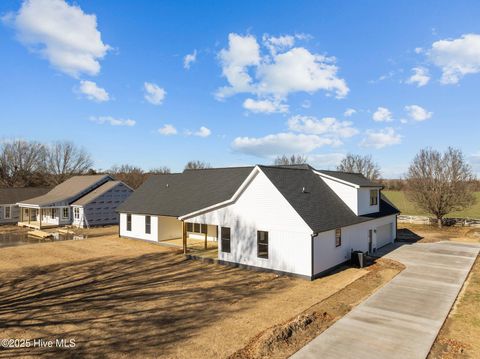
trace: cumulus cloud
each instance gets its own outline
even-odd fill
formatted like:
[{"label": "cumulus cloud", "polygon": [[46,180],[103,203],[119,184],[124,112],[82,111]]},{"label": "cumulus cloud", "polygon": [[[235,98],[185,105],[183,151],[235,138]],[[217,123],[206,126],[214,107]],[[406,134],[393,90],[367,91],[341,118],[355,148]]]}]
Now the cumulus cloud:
[{"label": "cumulus cloud", "polygon": [[204,126],[201,126],[199,130],[193,133],[193,135],[200,137],[207,137],[211,135],[211,130],[208,128]]},{"label": "cumulus cloud", "polygon": [[190,70],[191,64],[192,64],[196,62],[197,52],[196,48],[191,54],[187,54],[184,58],[184,68],[188,70],[189,68]]},{"label": "cumulus cloud", "polygon": [[410,118],[416,121],[423,121],[431,118],[434,112],[430,112],[420,106],[416,105],[407,105],[409,106],[405,106],[405,110]]},{"label": "cumulus cloud", "polygon": [[101,67],[99,61],[110,51],[110,46],[104,43],[101,38],[101,34],[97,29],[97,20],[95,15],[85,13],[78,5],[70,5],[62,0],[29,0],[23,2],[18,12],[8,14],[4,17],[4,21],[11,25],[15,30],[19,41],[31,50],[49,61],[52,66],[62,72],[77,78],[82,74],[97,75]]},{"label": "cumulus cloud", "polygon": [[431,48],[428,52],[428,56],[432,63],[441,69],[442,72],[441,83],[446,84],[457,84],[461,78],[468,74],[474,74],[480,72],[480,34],[464,34],[459,38],[451,40],[450,39],[440,40],[433,43]]},{"label": "cumulus cloud", "polygon": [[297,115],[290,118],[287,123],[288,127],[291,131],[320,135],[328,135],[333,137],[344,138],[352,137],[358,133],[357,129],[353,127],[353,123],[349,121],[340,121],[335,118],[329,117],[318,119],[313,116],[305,116]]},{"label": "cumulus cloud", "polygon": [[344,113],[344,116],[347,117],[351,117],[353,115],[357,112],[356,110],[352,108],[348,108]]},{"label": "cumulus cloud", "polygon": [[406,83],[416,85],[417,87],[421,87],[426,85],[429,81],[430,79],[429,70],[423,67],[416,67],[412,69],[413,74],[406,80]]},{"label": "cumulus cloud", "polygon": [[144,85],[145,94],[144,97],[148,102],[154,105],[160,105],[162,104],[164,100],[166,95],[166,91],[164,89],[153,83],[147,82],[145,82]]},{"label": "cumulus cloud", "polygon": [[91,116],[89,120],[100,125],[107,124],[108,124],[112,126],[125,126],[130,127],[135,126],[136,122],[135,120],[127,119],[115,118],[111,116]]},{"label": "cumulus cloud", "polygon": [[176,128],[173,125],[169,124],[165,124],[164,126],[158,129],[158,132],[162,135],[167,136],[171,135],[175,135],[178,133]]},{"label": "cumulus cloud", "polygon": [[232,144],[232,148],[237,151],[243,153],[261,157],[269,157],[281,154],[290,154],[307,153],[325,145],[332,145],[336,144],[335,139],[321,137],[317,135],[312,135],[288,133],[278,133],[256,138],[254,137],[239,137],[235,138]]},{"label": "cumulus cloud", "polygon": [[256,100],[248,98],[243,102],[243,107],[247,110],[254,113],[264,113],[268,114],[277,113],[283,113],[288,112],[289,106],[279,101],[273,101],[265,99],[266,100]]},{"label": "cumulus cloud", "polygon": [[104,102],[109,101],[110,98],[108,92],[104,89],[100,87],[98,87],[96,83],[92,81],[82,80],[81,82],[80,80],[80,85],[78,91],[82,94],[84,95],[90,100],[98,102]]},{"label": "cumulus cloud", "polygon": [[258,96],[261,100],[266,99],[286,100],[289,94],[297,92],[313,93],[322,90],[333,93],[339,98],[345,97],[349,91],[346,81],[337,76],[338,70],[335,58],[312,53],[304,47],[294,47],[294,37],[286,35],[279,37],[264,36],[263,44],[269,51],[263,54],[255,36],[250,35],[244,36],[230,33],[228,47],[220,51],[219,57],[222,68],[222,73],[229,85],[218,89],[216,93],[217,100],[240,93],[247,93]]},{"label": "cumulus cloud", "polygon": [[393,121],[392,115],[391,111],[387,108],[383,107],[378,107],[376,111],[374,112],[372,117],[374,121],[379,122],[389,122]]},{"label": "cumulus cloud", "polygon": [[365,147],[370,147],[374,148],[379,149],[389,146],[401,143],[401,135],[397,134],[393,128],[389,127],[377,131],[373,130],[366,130],[366,136],[359,145]]}]

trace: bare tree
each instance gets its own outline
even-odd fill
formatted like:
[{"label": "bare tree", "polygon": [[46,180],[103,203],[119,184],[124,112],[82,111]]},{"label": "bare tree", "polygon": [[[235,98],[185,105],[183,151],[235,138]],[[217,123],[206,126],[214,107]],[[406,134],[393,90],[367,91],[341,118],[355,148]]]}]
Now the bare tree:
[{"label": "bare tree", "polygon": [[122,181],[134,189],[140,187],[144,182],[148,176],[144,172],[140,167],[125,164],[118,166],[114,166],[107,172],[118,180]]},{"label": "bare tree", "polygon": [[289,165],[306,164],[307,162],[307,157],[302,155],[296,155],[294,154],[290,156],[285,155],[279,156],[276,157],[274,161],[274,165],[279,165],[277,166],[284,165]]},{"label": "bare tree", "polygon": [[46,169],[50,176],[50,181],[54,184],[58,184],[75,175],[85,174],[89,170],[93,163],[89,154],[83,149],[68,141],[58,141],[46,147]]},{"label": "bare tree", "polygon": [[171,169],[170,168],[166,166],[162,166],[162,167],[155,168],[150,170],[149,173],[150,174],[169,174],[171,173]]},{"label": "bare tree", "polygon": [[380,179],[380,171],[379,167],[377,163],[373,161],[372,157],[369,155],[364,156],[351,154],[347,154],[345,158],[344,157],[337,167],[337,171],[346,172],[361,173],[367,178],[373,181]]},{"label": "bare tree", "polygon": [[408,170],[407,179],[407,195],[418,207],[435,216],[439,227],[441,227],[444,216],[451,212],[464,209],[474,204],[475,200],[473,193],[473,189],[471,185],[475,178],[470,167],[465,160],[463,154],[460,150],[449,147],[443,154],[438,151],[430,149],[422,149],[413,160]]},{"label": "bare tree", "polygon": [[6,187],[19,187],[39,185],[45,185],[44,177],[45,165],[45,149],[43,145],[37,142],[30,142],[22,140],[16,140],[2,143],[0,147],[0,185]]},{"label": "bare tree", "polygon": [[208,163],[203,161],[195,160],[191,160],[193,161],[189,161],[185,166],[185,170],[191,170],[206,169],[211,168],[211,165]]}]

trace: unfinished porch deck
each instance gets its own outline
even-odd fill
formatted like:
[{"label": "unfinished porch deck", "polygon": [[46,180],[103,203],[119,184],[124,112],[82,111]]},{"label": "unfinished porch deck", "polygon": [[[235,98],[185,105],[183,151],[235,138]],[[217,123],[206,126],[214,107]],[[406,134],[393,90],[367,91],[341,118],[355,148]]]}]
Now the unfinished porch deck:
[{"label": "unfinished porch deck", "polygon": [[[217,259],[218,257],[218,241],[207,241],[207,246],[205,249],[205,241],[203,240],[188,238],[187,241],[187,253],[192,254],[196,256],[204,258]],[[171,246],[181,249],[183,248],[183,242],[182,238],[174,238],[176,239],[163,240],[158,243],[161,245]]]},{"label": "unfinished porch deck", "polygon": [[25,221],[21,222],[17,222],[19,223],[17,225],[20,227],[24,227],[36,229],[40,230],[41,229],[58,227],[60,225],[56,224],[51,224],[43,222],[37,221],[33,221],[27,222],[29,221]]}]

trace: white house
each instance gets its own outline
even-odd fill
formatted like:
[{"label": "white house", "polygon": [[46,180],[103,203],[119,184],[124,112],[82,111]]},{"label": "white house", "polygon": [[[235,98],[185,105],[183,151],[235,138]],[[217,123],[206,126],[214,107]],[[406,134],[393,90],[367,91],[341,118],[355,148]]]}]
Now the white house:
[{"label": "white house", "polygon": [[394,241],[396,234],[396,217],[399,211],[381,196],[381,185],[372,182],[359,174],[316,170],[307,165],[295,166],[257,166],[253,167],[225,168],[186,171],[182,173],[152,176],[118,208],[120,215],[120,235],[158,242],[164,240],[176,238],[202,238],[219,241],[218,262],[266,269],[293,274],[312,279],[350,259],[352,249],[373,252],[378,248]]},{"label": "white house", "polygon": [[0,224],[15,224],[19,221],[20,211],[17,202],[28,199],[33,197],[42,195],[48,192],[51,188],[35,187],[26,187],[20,188],[0,188]]},{"label": "white house", "polygon": [[58,185],[44,195],[24,200],[17,203],[20,208],[18,225],[37,229],[67,225],[73,225],[81,227],[100,225],[115,224],[119,221],[116,209],[134,191],[121,181],[115,181],[110,175],[86,175],[84,176],[75,176]]}]

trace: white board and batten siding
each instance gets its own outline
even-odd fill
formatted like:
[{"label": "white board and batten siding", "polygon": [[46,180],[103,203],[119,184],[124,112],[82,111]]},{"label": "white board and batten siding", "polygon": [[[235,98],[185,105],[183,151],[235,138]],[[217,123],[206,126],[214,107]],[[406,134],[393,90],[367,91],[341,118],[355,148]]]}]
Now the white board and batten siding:
[{"label": "white board and batten siding", "polygon": [[131,214],[131,231],[127,230],[127,213],[120,213],[120,236],[127,237],[135,238],[152,241],[158,241],[158,230],[159,226],[158,221],[158,216],[151,216],[151,229],[150,234],[146,233],[145,228],[145,215],[139,214]]},{"label": "white board and batten siding", "polygon": [[353,225],[341,228],[341,245],[336,248],[335,234],[335,230],[328,231],[319,233],[314,242],[314,275],[325,271],[350,259],[352,250],[359,250],[365,252],[369,251],[369,230],[372,230],[372,249],[379,248],[382,246],[393,242],[396,236],[396,215],[392,215]]},{"label": "white board and batten siding", "polygon": [[379,195],[379,191],[381,187],[376,188],[374,187],[363,187],[357,188],[353,186],[340,182],[339,181],[321,176],[322,180],[332,189],[353,212],[357,215],[362,215],[380,211],[379,210],[379,196],[377,199],[377,205],[370,205],[370,190],[376,189],[378,192],[378,197]]},{"label": "white board and batten siding", "polygon": [[[196,223],[206,223],[219,226],[219,259],[228,262],[292,273],[311,277],[311,230],[283,196],[261,170],[253,179],[236,201],[228,206],[187,219],[186,221]],[[268,259],[258,258],[257,253],[257,231],[268,231]],[[230,253],[222,252],[221,247],[221,227],[229,227],[231,232]]]}]

